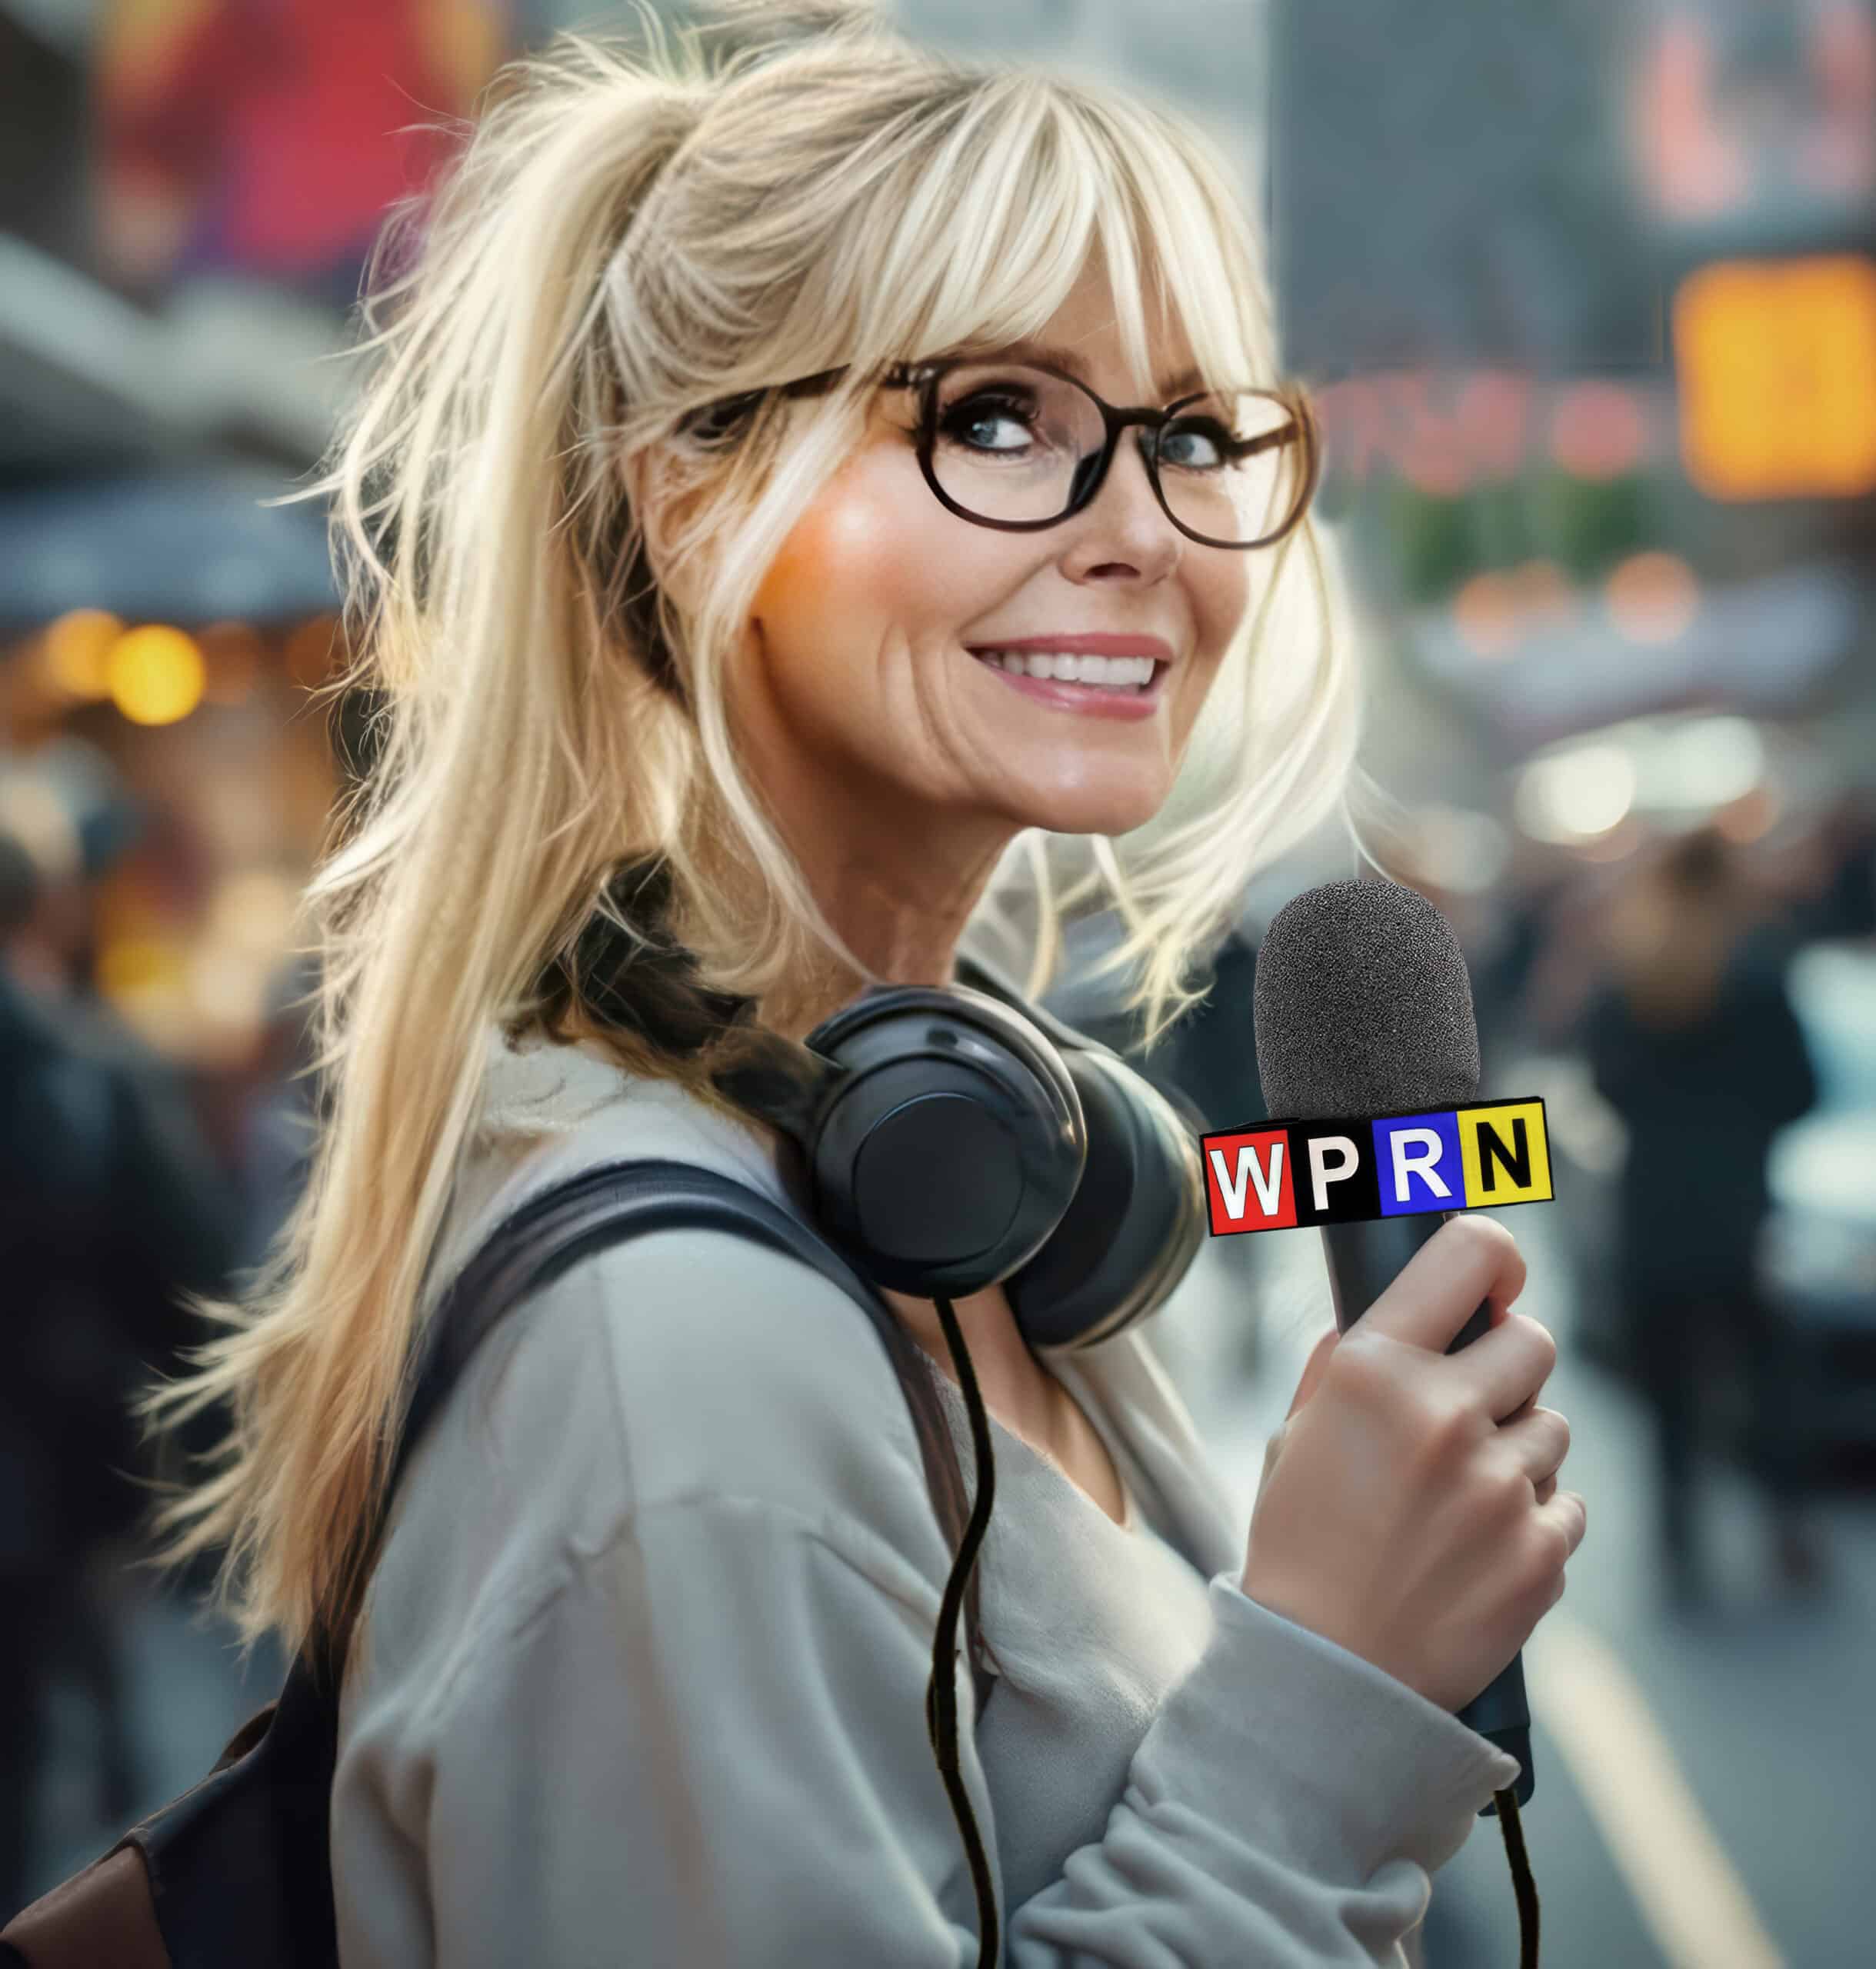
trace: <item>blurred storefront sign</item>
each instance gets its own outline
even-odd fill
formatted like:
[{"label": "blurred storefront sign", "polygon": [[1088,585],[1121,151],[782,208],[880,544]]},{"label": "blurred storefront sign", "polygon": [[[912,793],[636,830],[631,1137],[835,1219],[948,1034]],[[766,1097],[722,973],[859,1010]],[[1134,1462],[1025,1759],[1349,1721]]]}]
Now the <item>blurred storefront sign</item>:
[{"label": "blurred storefront sign", "polygon": [[1698,268],[1676,291],[1673,314],[1682,453],[1690,478],[1707,497],[1722,500],[1854,497],[1876,491],[1876,264],[1860,255],[1840,255],[1783,261],[1719,262]]},{"label": "blurred storefront sign", "polygon": [[1789,200],[1865,202],[1876,192],[1876,24],[1864,0],[1801,0],[1781,5],[1731,6],[1711,0],[1658,0],[1641,35],[1632,88],[1631,154],[1640,191],[1656,217],[1669,225],[1692,224]]},{"label": "blurred storefront sign", "polygon": [[464,116],[507,48],[509,9],[501,0],[112,0],[103,10],[95,52],[99,217],[105,261],[120,278],[148,288],[205,271],[235,271],[318,288],[344,304],[387,206],[421,192],[455,145],[448,123]]}]

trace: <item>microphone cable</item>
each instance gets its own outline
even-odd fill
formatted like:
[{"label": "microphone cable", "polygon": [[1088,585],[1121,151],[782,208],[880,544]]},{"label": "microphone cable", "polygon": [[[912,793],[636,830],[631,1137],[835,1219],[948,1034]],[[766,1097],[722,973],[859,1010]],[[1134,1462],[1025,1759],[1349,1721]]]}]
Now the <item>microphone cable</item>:
[{"label": "microphone cable", "polygon": [[1519,1969],[1538,1969],[1540,1917],[1539,1902],[1521,1827],[1520,1810],[1513,1787],[1493,1793],[1493,1800],[1500,1821],[1517,1906],[1519,1930]]},{"label": "microphone cable", "polygon": [[[979,1969],[996,1969],[1000,1954],[1000,1922],[987,1855],[959,1767],[955,1659],[957,1630],[963,1598],[988,1524],[995,1498],[995,1466],[988,1421],[975,1372],[949,1298],[933,1298],[968,1411],[978,1478],[976,1493],[940,1606],[926,1704],[928,1737],[965,1844],[978,1901],[980,1925]],[[1514,1885],[1519,1924],[1519,1969],[1538,1969],[1540,1909],[1513,1787],[1493,1793]]]}]

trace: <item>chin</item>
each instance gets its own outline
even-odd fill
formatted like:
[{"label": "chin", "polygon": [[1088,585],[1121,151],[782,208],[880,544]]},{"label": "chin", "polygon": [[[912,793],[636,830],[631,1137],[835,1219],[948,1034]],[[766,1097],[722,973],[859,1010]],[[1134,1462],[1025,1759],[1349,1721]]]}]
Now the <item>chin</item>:
[{"label": "chin", "polygon": [[1145,825],[1156,816],[1164,805],[1169,788],[1157,784],[1150,788],[1113,784],[1052,789],[1032,782],[1025,789],[1025,796],[1012,816],[1021,827],[1067,835],[1121,835]]}]

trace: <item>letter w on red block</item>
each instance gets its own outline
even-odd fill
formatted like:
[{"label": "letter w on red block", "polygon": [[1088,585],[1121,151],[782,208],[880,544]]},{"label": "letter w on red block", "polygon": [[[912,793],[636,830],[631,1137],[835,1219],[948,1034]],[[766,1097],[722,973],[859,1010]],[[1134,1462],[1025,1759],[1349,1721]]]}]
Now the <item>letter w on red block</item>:
[{"label": "letter w on red block", "polygon": [[1286,1128],[1276,1128],[1206,1134],[1200,1138],[1205,1169],[1211,1234],[1219,1235],[1292,1227],[1297,1223],[1291,1147]]}]

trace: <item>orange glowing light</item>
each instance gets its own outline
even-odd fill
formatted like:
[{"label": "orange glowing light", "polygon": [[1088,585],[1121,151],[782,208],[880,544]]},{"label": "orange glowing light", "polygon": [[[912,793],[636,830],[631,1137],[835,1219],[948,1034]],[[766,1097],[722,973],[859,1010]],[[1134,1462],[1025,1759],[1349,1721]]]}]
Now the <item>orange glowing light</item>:
[{"label": "orange glowing light", "polygon": [[1611,571],[1605,588],[1605,598],[1610,617],[1620,632],[1631,641],[1647,645],[1662,645],[1676,641],[1690,627],[1699,608],[1700,586],[1693,570],[1679,556],[1654,550],[1631,557]]},{"label": "orange glowing light", "polygon": [[1680,392],[1681,452],[1690,478],[1710,498],[1729,501],[1864,495],[1876,489],[1876,263],[1854,254],[1784,261],[1714,263],[1689,276],[1674,297],[1673,334]]},{"label": "orange glowing light", "polygon": [[42,675],[56,691],[78,701],[97,701],[110,695],[106,662],[110,650],[124,631],[120,618],[105,609],[82,608],[64,613],[45,628],[41,646]]},{"label": "orange glowing light", "polygon": [[1522,611],[1517,586],[1512,578],[1501,572],[1486,571],[1471,577],[1457,591],[1451,604],[1451,615],[1461,638],[1481,656],[1494,658],[1504,655],[1515,646],[1521,636]]}]

